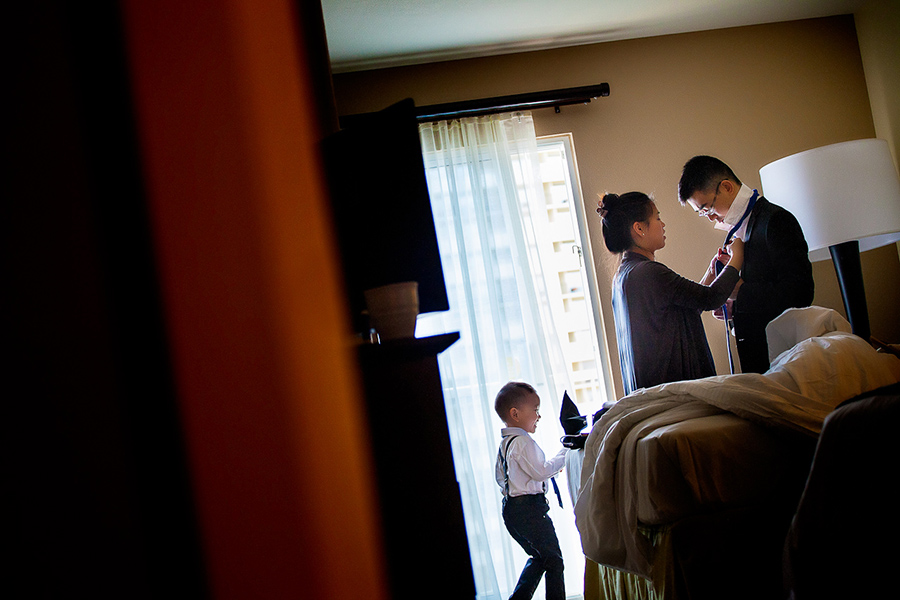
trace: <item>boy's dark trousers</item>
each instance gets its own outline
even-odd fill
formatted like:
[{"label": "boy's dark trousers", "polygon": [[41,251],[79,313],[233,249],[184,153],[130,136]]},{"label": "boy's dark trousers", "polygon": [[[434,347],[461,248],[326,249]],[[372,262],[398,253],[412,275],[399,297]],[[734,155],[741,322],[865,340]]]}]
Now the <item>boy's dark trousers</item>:
[{"label": "boy's dark trousers", "polygon": [[529,556],[510,600],[526,600],[531,599],[542,577],[546,571],[546,600],[565,600],[565,588],[563,575],[564,565],[559,543],[553,524],[548,514],[549,505],[544,494],[535,494],[504,498],[503,503],[503,520],[510,534]]}]

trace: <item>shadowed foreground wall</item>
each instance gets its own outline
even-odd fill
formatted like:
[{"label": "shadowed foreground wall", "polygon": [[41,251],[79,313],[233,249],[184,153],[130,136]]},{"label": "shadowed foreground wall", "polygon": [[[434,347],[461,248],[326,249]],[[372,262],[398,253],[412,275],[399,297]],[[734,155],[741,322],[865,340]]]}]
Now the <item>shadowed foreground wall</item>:
[{"label": "shadowed foreground wall", "polygon": [[235,0],[227,2],[126,2],[125,14],[153,234],[202,537],[212,591],[219,598],[321,597],[326,598],[381,597],[383,584],[370,465],[357,372],[352,361],[318,151],[319,132],[313,94],[291,2]]},{"label": "shadowed foreground wall", "polygon": [[7,6],[3,39],[9,109],[4,114],[4,215],[2,219],[3,311],[3,443],[6,588],[28,598],[385,598],[382,551],[358,377],[353,363],[318,157],[319,124],[300,19],[289,0],[70,2],[41,0]]}]

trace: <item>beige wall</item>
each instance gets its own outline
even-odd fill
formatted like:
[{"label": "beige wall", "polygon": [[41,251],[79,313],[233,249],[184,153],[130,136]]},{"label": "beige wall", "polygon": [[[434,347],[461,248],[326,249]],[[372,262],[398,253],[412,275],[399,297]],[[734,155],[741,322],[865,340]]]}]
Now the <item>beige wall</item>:
[{"label": "beige wall", "polygon": [[[639,190],[654,194],[667,226],[667,245],[656,257],[679,273],[699,279],[723,236],[676,201],[676,186],[683,163],[694,154],[713,154],[725,160],[748,185],[759,187],[759,168],[786,155],[833,143],[876,135],[853,17],[845,16],[616,42],[479,59],[337,75],[334,82],[340,115],[378,109],[407,96],[419,105],[609,82],[612,95],[585,105],[535,111],[537,134],[573,133],[585,200],[590,214],[600,192]],[[874,336],[900,342],[893,306],[900,305],[900,263],[895,247],[864,254],[864,268]],[[613,266],[603,245],[597,220],[592,220],[590,236],[598,267],[603,312],[611,316],[610,282]],[[815,264],[816,303],[844,311],[832,265],[828,262]],[[722,324],[705,315],[708,335],[719,372],[728,372]],[[604,319],[617,388],[621,390],[612,318]]]},{"label": "beige wall", "polygon": [[[900,2],[893,0],[869,0],[855,14],[856,27],[877,137],[888,141],[893,155],[895,167],[900,171]],[[900,253],[900,242],[895,248]]]},{"label": "beige wall", "polygon": [[863,64],[866,77],[877,137],[887,140],[892,150],[895,164],[900,166],[900,3],[893,0],[869,0],[855,15],[856,25]]}]

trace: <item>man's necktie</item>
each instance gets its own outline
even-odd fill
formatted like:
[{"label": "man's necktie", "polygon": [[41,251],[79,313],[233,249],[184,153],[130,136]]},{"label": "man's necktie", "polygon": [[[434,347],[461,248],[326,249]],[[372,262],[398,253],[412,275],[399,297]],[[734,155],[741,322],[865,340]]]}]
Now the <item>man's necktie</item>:
[{"label": "man's necktie", "polygon": [[[737,231],[749,216],[758,198],[758,191],[754,189],[753,193],[743,214],[736,224],[729,230],[722,247],[725,250]],[[729,318],[726,302],[722,307],[724,320],[726,329],[726,344],[728,351],[729,364],[731,374],[735,373],[730,337]],[[721,272],[725,265],[717,261],[716,264],[716,271],[717,275]]]}]

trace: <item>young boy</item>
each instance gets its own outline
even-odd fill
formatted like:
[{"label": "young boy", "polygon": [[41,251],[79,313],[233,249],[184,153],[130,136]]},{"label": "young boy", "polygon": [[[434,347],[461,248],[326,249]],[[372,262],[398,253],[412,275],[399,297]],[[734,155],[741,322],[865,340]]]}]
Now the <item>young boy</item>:
[{"label": "young boy", "polygon": [[510,534],[529,556],[510,600],[526,600],[531,599],[542,577],[546,571],[546,600],[565,600],[565,593],[563,559],[554,526],[548,514],[549,506],[546,496],[547,480],[563,469],[567,448],[563,449],[550,460],[546,460],[543,452],[529,434],[535,432],[539,419],[540,399],[534,388],[527,383],[509,382],[499,391],[495,400],[495,410],[506,426],[500,431],[503,437],[496,462],[496,478],[503,491],[503,520]]}]

